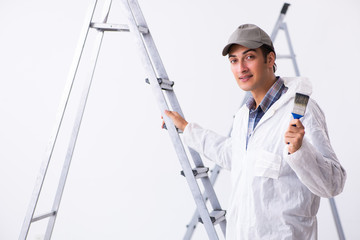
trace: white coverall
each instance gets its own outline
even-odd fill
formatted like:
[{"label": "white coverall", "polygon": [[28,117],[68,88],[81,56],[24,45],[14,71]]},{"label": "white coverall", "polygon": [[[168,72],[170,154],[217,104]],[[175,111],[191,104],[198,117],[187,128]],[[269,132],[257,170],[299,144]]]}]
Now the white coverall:
[{"label": "white coverall", "polygon": [[230,138],[221,136],[194,123],[189,123],[186,127],[183,135],[185,144],[202,154],[222,167],[231,171],[232,189],[227,212],[227,233],[226,239],[231,240],[245,239],[250,240],[264,239],[279,240],[312,240],[317,239],[317,214],[321,197],[330,198],[342,192],[346,177],[346,173],[340,164],[330,144],[324,114],[315,101],[310,98],[305,115],[301,120],[305,128],[305,134],[301,148],[292,154],[288,155],[288,147],[285,143],[284,136],[292,118],[291,114],[294,104],[295,93],[299,92],[307,95],[311,95],[311,86],[308,80],[304,78],[283,78],[285,85],[289,89],[268,110],[260,120],[249,139],[248,146],[246,150],[246,139],[248,127],[249,109],[244,105],[235,116],[233,128]]}]

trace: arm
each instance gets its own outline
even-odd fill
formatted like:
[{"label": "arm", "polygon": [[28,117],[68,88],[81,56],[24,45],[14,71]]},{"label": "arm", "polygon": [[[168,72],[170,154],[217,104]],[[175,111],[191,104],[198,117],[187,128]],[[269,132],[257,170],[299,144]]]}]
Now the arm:
[{"label": "arm", "polygon": [[[311,192],[322,197],[332,197],[342,192],[346,178],[346,173],[340,164],[331,146],[327,131],[325,118],[322,112],[315,102],[312,102],[308,108],[308,114],[305,115],[304,120],[304,127],[298,119],[291,122],[285,136],[285,142],[289,143],[288,152],[291,154],[285,156],[286,161],[295,172],[303,184],[307,186]],[[296,124],[296,127],[291,125]]]},{"label": "arm", "polygon": [[165,113],[168,117],[172,119],[176,127],[183,131],[183,138],[186,145],[198,152],[222,167],[231,170],[231,157],[232,153],[231,146],[231,138],[227,138],[209,130],[203,129],[198,125],[194,123],[189,123],[178,114],[178,113],[170,111],[165,111]]}]

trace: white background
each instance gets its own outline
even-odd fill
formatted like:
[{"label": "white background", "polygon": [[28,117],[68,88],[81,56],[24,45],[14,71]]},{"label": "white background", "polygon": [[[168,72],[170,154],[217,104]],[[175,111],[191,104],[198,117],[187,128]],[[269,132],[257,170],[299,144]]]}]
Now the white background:
[{"label": "white background", "polygon": [[[195,207],[185,180],[179,173],[180,167],[166,130],[160,130],[160,113],[145,78],[134,44],[129,33],[110,33],[105,36],[62,201],[53,234],[53,239],[181,239]],[[0,239],[17,239],[30,199],[37,175],[53,130],[59,105],[88,7],[92,1],[0,0],[0,217]],[[175,83],[175,91],[187,119],[226,135],[235,112],[245,95],[237,86],[230,71],[228,61],[220,54],[229,36],[239,24],[254,22],[270,34],[279,15],[283,1],[254,0],[190,1],[141,0],[140,4],[169,76]],[[333,147],[348,174],[344,192],[335,199],[347,239],[359,239],[360,194],[358,185],[360,164],[358,110],[360,82],[358,72],[360,64],[360,4],[357,0],[325,1],[296,0],[291,2],[286,18],[301,74],[311,79],[314,89],[313,96],[325,112]],[[90,71],[86,64],[89,54],[85,54],[72,99],[49,171],[37,212],[42,213],[50,210],[79,97],[81,93],[81,84]],[[327,198],[323,199],[318,216],[319,224],[319,239],[338,239]],[[229,193],[229,173],[222,171],[214,187],[225,210]],[[279,76],[294,76],[294,70],[289,60],[277,60]],[[45,220],[32,226],[28,239],[43,239]],[[280,33],[274,44],[278,54],[288,53],[284,35]],[[109,22],[122,23],[119,5],[114,3]],[[204,228],[199,225],[193,239],[206,239]],[[92,52],[91,40],[86,52]]]}]

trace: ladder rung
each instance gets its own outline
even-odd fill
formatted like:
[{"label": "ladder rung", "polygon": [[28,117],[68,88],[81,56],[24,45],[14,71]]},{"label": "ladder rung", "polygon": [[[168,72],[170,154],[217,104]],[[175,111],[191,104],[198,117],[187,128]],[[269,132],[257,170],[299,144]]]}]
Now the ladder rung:
[{"label": "ladder rung", "polygon": [[[94,28],[101,31],[112,31],[129,32],[130,30],[127,24],[119,24],[101,23],[96,23],[92,22],[90,25],[90,27]],[[145,34],[149,33],[149,29],[145,27],[139,26],[138,27],[139,31],[144,34]]]},{"label": "ladder rung", "polygon": [[92,22],[89,26],[98,30],[105,31],[124,31],[128,32],[130,31],[128,25],[124,24],[118,24],[100,23],[96,23]]},{"label": "ladder rung", "polygon": [[32,218],[31,222],[35,222],[45,218],[54,216],[56,215],[56,211],[52,211],[52,212],[45,214]]},{"label": "ladder rung", "polygon": [[277,57],[278,59],[283,58],[295,58],[295,54],[294,56],[288,55],[277,55]]},{"label": "ladder rung", "polygon": [[[173,90],[173,88],[174,82],[167,79],[157,78],[159,79],[157,79],[160,86],[163,90]],[[146,83],[150,84],[150,82],[148,78],[145,79]]]},{"label": "ladder rung", "polygon": [[[207,167],[200,167],[198,168],[194,168],[192,171],[194,175],[196,178],[200,178],[208,176],[208,174],[207,174],[209,170],[209,168]],[[181,175],[185,176],[184,171],[181,171]]]},{"label": "ladder rung", "polygon": [[[215,210],[210,213],[210,218],[213,224],[215,225],[219,223],[224,220],[225,220],[226,211],[224,210]],[[199,222],[203,223],[202,219],[199,216]]]}]

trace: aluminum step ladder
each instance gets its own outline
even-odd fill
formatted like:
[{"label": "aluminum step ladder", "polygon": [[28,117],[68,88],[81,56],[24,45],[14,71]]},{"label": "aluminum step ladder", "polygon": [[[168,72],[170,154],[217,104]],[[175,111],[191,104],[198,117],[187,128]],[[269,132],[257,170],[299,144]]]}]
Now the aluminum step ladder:
[{"label": "aluminum step ladder", "polygon": [[[300,73],[298,67],[294,50],[291,41],[289,32],[287,26],[286,22],[284,20],[286,13],[290,4],[288,3],[284,3],[277,21],[272,32],[271,37],[272,41],[275,42],[276,37],[279,31],[279,30],[283,30],[285,34],[289,49],[289,55],[277,55],[277,59],[291,59],[293,64],[294,69],[296,76],[300,76]],[[334,198],[330,198],[329,201],[334,220],[337,230],[339,240],[345,240],[345,237],[341,223],[337,209]],[[186,225],[187,229],[183,239],[186,240],[191,239],[192,236],[197,225],[197,219],[199,215],[195,209],[195,211],[192,218],[188,225]],[[212,175],[210,176],[211,182],[214,185],[219,174],[221,170],[221,166],[215,165],[211,171]],[[242,102],[240,107],[244,105],[247,99],[250,95],[248,91]],[[232,130],[232,126],[229,131],[228,136],[230,136]],[[206,193],[204,193],[204,197],[206,200]]]},{"label": "aluminum step ladder", "polygon": [[[72,67],[59,108],[59,112],[56,121],[56,127],[49,143],[36,183],[23,224],[19,238],[21,240],[26,239],[32,223],[44,219],[48,219],[48,223],[44,239],[50,239],[52,234],[66,180],[80,127],[97,61],[104,33],[108,31],[130,32],[133,36],[138,49],[147,78],[146,80],[150,85],[162,115],[165,110],[170,110],[169,105],[171,106],[171,110],[176,111],[183,116],[180,106],[178,102],[173,88],[174,82],[170,81],[161,60],[144,17],[136,0],[120,0],[121,7],[128,21],[128,25],[118,24],[111,24],[107,23],[112,1],[106,0],[102,17],[103,22],[93,22],[94,13],[97,6],[97,0],[92,4],[83,29]],[[59,132],[67,106],[72,88],[87,39],[89,31],[97,31],[97,37],[94,44],[95,50],[91,62],[92,69],[91,74],[84,84],[83,93],[81,97],[70,140],[68,144],[68,148],[53,205],[52,209],[47,213],[34,217],[34,214]],[[203,224],[210,240],[215,240],[219,239],[215,224],[219,224],[222,233],[225,237],[226,221],[225,217],[226,211],[222,210],[208,175],[208,168],[204,167],[203,162],[198,153],[188,148],[189,155],[184,147],[178,131],[170,119],[164,114],[164,119],[167,129],[181,165],[183,174],[187,181],[196,204],[199,215],[199,219]],[[208,199],[211,204],[211,211],[208,210],[205,200],[199,186],[197,179],[200,179]],[[195,168],[193,169],[190,163],[189,158],[193,161]]]}]

